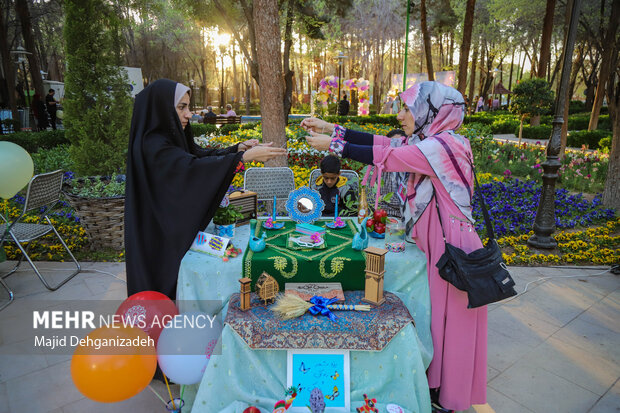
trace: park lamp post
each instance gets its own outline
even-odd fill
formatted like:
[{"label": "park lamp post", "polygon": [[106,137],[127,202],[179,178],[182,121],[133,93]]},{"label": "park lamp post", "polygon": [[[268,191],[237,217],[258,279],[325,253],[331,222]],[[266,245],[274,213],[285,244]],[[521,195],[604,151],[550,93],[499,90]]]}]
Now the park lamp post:
[{"label": "park lamp post", "polygon": [[561,165],[559,158],[561,146],[561,129],[564,122],[563,115],[570,74],[577,27],[580,13],[581,0],[573,0],[568,32],[565,40],[561,78],[556,97],[555,110],[551,135],[546,149],[547,159],[542,165],[543,169],[543,182],[542,191],[533,227],[534,235],[528,239],[527,244],[532,247],[536,248],[551,249],[556,247],[557,243],[551,235],[555,229],[555,184],[558,177],[557,172]]},{"label": "park lamp post", "polygon": [[189,81],[191,90],[192,90],[191,95],[190,107],[192,112],[195,110],[195,91],[196,93],[195,81],[194,79],[190,79]]},{"label": "park lamp post", "polygon": [[25,63],[27,59],[26,56],[33,54],[25,50],[20,44],[15,50],[11,50],[10,53],[16,56],[16,63],[19,65],[21,62],[23,72],[26,89],[25,93],[26,105],[30,108],[29,92],[28,73],[26,70]]},{"label": "park lamp post", "polygon": [[341,86],[341,81],[343,70],[343,62],[345,58],[347,58],[348,57],[344,55],[342,51],[340,51],[337,57],[339,70],[338,71],[338,93],[337,102],[341,101],[340,100]]}]

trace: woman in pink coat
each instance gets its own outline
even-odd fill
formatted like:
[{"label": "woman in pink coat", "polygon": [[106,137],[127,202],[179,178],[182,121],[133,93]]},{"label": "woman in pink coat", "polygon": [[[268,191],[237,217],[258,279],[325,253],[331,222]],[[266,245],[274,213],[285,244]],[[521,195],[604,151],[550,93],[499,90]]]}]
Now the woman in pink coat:
[{"label": "woman in pink coat", "polygon": [[468,252],[483,247],[480,239],[474,229],[471,206],[473,189],[472,154],[468,139],[454,132],[462,125],[465,107],[462,95],[455,89],[436,82],[423,82],[413,86],[400,95],[403,105],[397,117],[408,137],[401,139],[393,139],[350,130],[313,118],[305,119],[301,124],[310,134],[308,141],[313,147],[376,166],[378,177],[383,171],[399,172],[398,196],[401,201],[407,232],[426,255],[431,301],[431,331],[433,340],[434,356],[427,372],[432,398],[436,411],[466,410],[473,405],[478,411],[493,411],[486,403],[487,347],[487,307],[468,309],[467,295],[442,279],[435,264],[445,251],[444,235],[446,241]]}]

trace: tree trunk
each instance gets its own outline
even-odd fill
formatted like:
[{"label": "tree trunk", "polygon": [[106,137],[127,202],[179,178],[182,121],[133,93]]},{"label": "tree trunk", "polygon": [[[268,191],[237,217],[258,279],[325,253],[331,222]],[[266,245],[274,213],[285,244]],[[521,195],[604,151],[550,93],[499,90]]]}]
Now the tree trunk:
[{"label": "tree trunk", "polygon": [[286,125],[288,122],[288,116],[290,113],[292,105],[292,100],[293,80],[294,72],[290,68],[290,53],[293,43],[292,33],[293,13],[293,0],[288,0],[287,13],[286,17],[284,47],[283,61],[284,77],[284,87],[285,87],[283,99],[284,115],[284,121]]},{"label": "tree trunk", "polygon": [[[15,5],[16,14],[19,18],[22,29],[22,33],[24,40],[26,50],[32,54],[28,54],[28,59],[35,92],[41,97],[45,96],[40,69],[40,65],[37,57],[36,50],[32,28],[30,12],[28,6],[28,2],[25,0],[16,0]],[[30,93],[27,90],[26,93]]]},{"label": "tree trunk", "polygon": [[12,61],[10,54],[8,40],[8,29],[5,23],[5,18],[4,14],[5,10],[0,6],[0,39],[0,52],[6,84],[6,91],[8,95],[9,107],[12,113],[13,119],[19,120],[19,113],[17,107],[17,103],[15,95],[15,74]]},{"label": "tree trunk", "polygon": [[546,0],[546,10],[544,18],[541,40],[540,57],[538,64],[537,77],[542,78],[546,77],[547,68],[550,58],[550,51],[553,22],[556,0]]},{"label": "tree trunk", "polygon": [[[475,7],[475,0],[467,0],[466,10],[464,24],[463,39],[460,47],[459,58],[458,89],[461,94],[465,95],[467,80],[467,66],[470,48]],[[472,73],[475,73],[475,63],[477,51],[474,51],[474,56],[472,66]],[[472,84],[473,82],[473,75],[472,77]]]},{"label": "tree trunk", "polygon": [[487,54],[486,45],[486,38],[483,37],[481,42],[480,49],[480,73],[478,83],[479,81],[478,88],[478,96],[481,96],[486,103],[486,98],[483,94],[483,85],[488,73],[485,73],[485,55]]},{"label": "tree trunk", "polygon": [[[235,44],[236,42],[233,38],[231,50],[232,49],[231,59],[232,61],[232,69],[233,91],[233,104],[240,102],[240,92],[238,80],[237,76],[236,53],[236,46]],[[235,106],[235,110],[239,109]]]},{"label": "tree trunk", "polygon": [[450,33],[449,39],[450,37],[449,48],[449,62],[448,62],[451,67],[454,65],[453,54],[454,56],[454,33],[452,30]]},{"label": "tree trunk", "polygon": [[568,122],[569,110],[570,102],[574,93],[577,78],[580,67],[583,63],[583,49],[580,47],[577,53],[577,60],[573,63],[571,71],[571,75],[569,83],[569,89],[567,99],[565,100],[564,115],[564,122],[562,126],[561,135],[560,158],[563,158],[567,144]]},{"label": "tree trunk", "polygon": [[[512,86],[513,73],[514,61],[515,48],[513,48],[512,53],[510,68],[509,81],[507,90],[511,90]],[[507,94],[507,106],[510,107],[510,104],[511,94]]]},{"label": "tree trunk", "polygon": [[431,41],[430,36],[427,25],[427,19],[426,0],[421,0],[421,28],[423,36],[424,49],[425,53],[428,76],[429,81],[434,81],[434,74],[432,58],[431,47]]},{"label": "tree trunk", "polygon": [[441,71],[443,70],[444,62],[444,53],[443,49],[444,49],[443,45],[444,39],[444,34],[440,34],[438,43],[439,49],[440,61],[439,70]]},{"label": "tree trunk", "polygon": [[610,76],[612,69],[612,57],[613,51],[616,46],[616,34],[618,26],[620,23],[620,1],[616,0],[612,2],[612,10],[605,39],[603,43],[603,52],[602,61],[600,67],[600,72],[590,119],[588,129],[589,131],[597,129],[600,112],[605,92],[606,84]]},{"label": "tree trunk", "polygon": [[470,107],[472,103],[474,106],[478,103],[474,101],[475,80],[476,78],[476,71],[478,55],[479,45],[479,39],[474,47],[474,51],[472,59],[471,68],[471,73],[469,89],[469,93]]},{"label": "tree trunk", "polygon": [[[256,30],[256,39],[259,77],[263,80],[260,84],[260,105],[261,109],[263,142],[273,141],[274,147],[286,147],[286,140],[283,103],[281,40],[279,25],[279,9],[277,0],[254,0],[253,14]],[[269,166],[287,166],[286,156],[265,163]]]},{"label": "tree trunk", "polygon": [[620,70],[618,70],[619,61],[618,56],[618,47],[617,43],[612,59],[612,64],[615,69],[609,78],[607,88],[607,97],[609,108],[609,112],[612,123],[613,132],[612,143],[609,158],[608,172],[603,193],[603,204],[608,207],[620,212],[620,185],[617,184],[620,182]]}]

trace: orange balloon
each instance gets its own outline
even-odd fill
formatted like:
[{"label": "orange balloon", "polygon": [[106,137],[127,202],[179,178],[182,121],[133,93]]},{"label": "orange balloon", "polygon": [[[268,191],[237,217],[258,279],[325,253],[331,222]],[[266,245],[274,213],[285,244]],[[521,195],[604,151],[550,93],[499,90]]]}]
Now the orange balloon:
[{"label": "orange balloon", "polygon": [[154,375],[157,363],[156,349],[154,344],[147,334],[136,327],[101,327],[88,334],[77,347],[71,360],[71,371],[73,382],[83,395],[95,401],[111,403],[125,400],[141,392],[151,381]]}]

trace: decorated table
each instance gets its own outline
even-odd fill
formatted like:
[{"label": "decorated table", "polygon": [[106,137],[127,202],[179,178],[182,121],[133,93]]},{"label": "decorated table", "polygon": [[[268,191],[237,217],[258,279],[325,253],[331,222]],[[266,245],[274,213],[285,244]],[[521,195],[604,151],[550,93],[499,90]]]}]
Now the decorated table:
[{"label": "decorated table", "polygon": [[364,281],[365,257],[361,251],[351,249],[351,243],[356,230],[352,221],[348,220],[345,228],[331,229],[325,227],[326,221],[317,221],[315,225],[326,230],[324,237],[324,242],[320,247],[311,249],[298,247],[290,245],[290,238],[294,235],[296,224],[291,221],[285,221],[283,229],[273,230],[266,230],[258,225],[255,230],[255,236],[259,236],[264,230],[267,236],[265,250],[258,252],[253,252],[250,248],[246,249],[243,261],[243,276],[252,279],[252,286],[264,270],[271,275],[283,287],[285,282],[341,282],[343,290],[364,290]]},{"label": "decorated table", "polygon": [[[376,346],[380,351],[359,350],[353,345],[335,345],[350,350],[350,395],[352,411],[364,404],[363,394],[378,400],[377,407],[384,412],[386,403],[395,403],[403,407],[406,412],[430,412],[430,403],[425,372],[432,357],[432,345],[430,333],[430,302],[424,254],[413,244],[408,244],[403,253],[388,253],[385,260],[384,286],[388,303],[396,306],[395,298],[407,309],[415,324],[406,320],[397,326],[392,326],[391,334],[377,338]],[[287,223],[284,229],[268,234],[267,243],[275,247],[269,254],[269,247],[260,253],[249,253],[227,261],[198,252],[188,251],[182,262],[179,273],[177,295],[180,312],[205,311],[219,316],[221,321],[227,317],[230,305],[238,306],[239,278],[246,276],[255,280],[257,273],[266,269],[259,266],[270,265],[268,273],[296,282],[295,275],[303,276],[305,265],[314,265],[319,275],[329,282],[342,282],[348,301],[358,299],[363,292],[347,292],[347,274],[357,278],[364,268],[362,252],[350,250],[350,239],[329,253],[330,245],[338,245],[325,236],[327,245],[320,257],[301,257],[290,254],[290,250],[276,251],[284,245],[286,237],[276,235],[287,231],[292,223]],[[250,405],[258,407],[264,412],[271,412],[275,403],[283,397],[283,392],[287,385],[287,351],[274,349],[289,346],[293,348],[304,347],[299,342],[282,346],[268,345],[270,333],[257,337],[251,348],[242,335],[256,313],[248,313],[242,317],[235,314],[224,327],[221,338],[222,355],[212,355],[200,385],[187,387],[184,397],[192,412],[241,412]],[[360,329],[345,321],[355,316],[345,312],[335,312],[342,324],[348,326],[347,334],[359,337],[368,332],[369,325],[379,320],[375,309],[363,315],[368,323],[358,323]],[[237,228],[232,242],[238,247],[246,249],[250,231],[249,224]],[[279,269],[290,274],[294,261],[287,256],[286,266],[275,258],[290,255],[297,259],[297,274],[287,278]],[[370,239],[369,246],[384,247],[384,240]],[[329,326],[330,321],[326,319],[310,322],[315,326]],[[350,237],[353,232],[342,229],[342,237]],[[324,274],[319,271],[323,257]],[[305,347],[321,346],[312,342]],[[359,271],[353,266],[359,261]],[[312,316],[305,314],[300,321]],[[342,269],[335,263],[343,262]],[[400,308],[397,313],[405,317]]]}]

